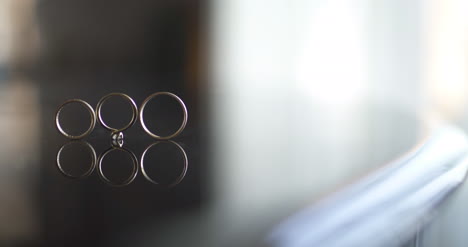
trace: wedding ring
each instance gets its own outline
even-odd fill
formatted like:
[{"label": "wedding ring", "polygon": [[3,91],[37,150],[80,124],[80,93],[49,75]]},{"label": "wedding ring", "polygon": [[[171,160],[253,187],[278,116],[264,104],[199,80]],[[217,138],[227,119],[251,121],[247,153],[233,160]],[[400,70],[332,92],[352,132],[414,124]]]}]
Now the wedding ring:
[{"label": "wedding ring", "polygon": [[149,176],[146,171],[145,168],[144,162],[145,156],[150,149],[155,146],[162,143],[170,143],[176,146],[177,148],[180,152],[184,160],[183,169],[182,171],[175,181],[168,185],[166,186],[168,187],[172,187],[180,183],[184,178],[188,169],[188,160],[187,155],[184,149],[177,143],[173,141],[158,141],[148,146],[144,151],[141,157],[140,162],[140,166],[142,173],[146,179],[150,182],[154,184],[160,184]]},{"label": "wedding ring", "polygon": [[[145,99],[140,107],[139,116],[141,124],[145,132],[155,139],[163,140],[167,140],[175,137],[181,133],[184,129],[187,123],[188,118],[188,114],[186,106],[184,102],[176,95],[172,93],[168,92],[158,92],[152,94]],[[161,95],[165,95],[175,98],[182,108],[183,112],[183,120],[180,126],[177,131],[172,134],[168,136],[160,136],[150,131],[146,125],[144,121],[144,110],[148,102],[152,99],[158,96],[163,96]]]},{"label": "wedding ring", "polygon": [[[138,113],[137,105],[131,97],[125,94],[121,93],[111,93],[101,98],[97,105],[96,110],[96,114],[99,121],[102,126],[107,129],[113,132],[114,133],[123,131],[129,128],[136,122]],[[123,127],[119,129],[108,126],[103,119],[101,113],[101,109],[103,105],[109,98],[114,96],[119,96],[123,98],[129,102],[132,108],[132,115],[131,119],[129,123]]]},{"label": "wedding ring", "polygon": [[[60,133],[61,133],[66,137],[72,139],[80,139],[90,134],[93,130],[95,126],[96,120],[94,109],[86,102],[80,99],[70,99],[63,103],[58,109],[55,116],[55,120],[56,126]],[[72,103],[78,103],[83,105],[88,111],[90,115],[90,125],[88,129],[83,133],[79,135],[73,135],[69,134],[62,128],[59,117],[62,110],[66,105],[70,104]]]}]

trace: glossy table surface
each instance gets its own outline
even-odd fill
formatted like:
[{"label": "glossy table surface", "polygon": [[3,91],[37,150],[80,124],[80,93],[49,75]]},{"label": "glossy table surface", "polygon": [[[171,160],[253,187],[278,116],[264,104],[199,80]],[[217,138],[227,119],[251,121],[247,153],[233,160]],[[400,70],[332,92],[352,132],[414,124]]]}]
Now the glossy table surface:
[{"label": "glossy table surface", "polygon": [[[72,77],[68,84],[55,82],[67,80],[65,76],[54,80],[6,78],[2,84],[1,153],[2,177],[0,214],[2,218],[0,239],[4,246],[144,246],[152,245],[169,246],[254,246],[260,244],[274,227],[289,216],[332,192],[362,177],[409,150],[420,140],[421,125],[418,119],[390,108],[374,109],[363,106],[352,111],[352,117],[345,117],[349,121],[335,121],[337,117],[315,111],[314,127],[299,135],[271,140],[262,138],[274,133],[275,128],[267,125],[275,119],[238,119],[237,124],[250,128],[251,137],[239,138],[228,132],[230,124],[204,109],[212,109],[215,100],[218,107],[229,105],[216,95],[195,94],[168,86],[163,89],[176,93],[186,102],[189,113],[189,122],[184,132],[173,140],[185,151],[188,161],[186,174],[179,183],[170,188],[164,185],[173,183],[183,171],[183,155],[173,142],[158,143],[159,149],[149,150],[153,157],[146,164],[149,176],[162,183],[158,185],[149,182],[140,171],[130,185],[118,187],[103,181],[96,168],[86,179],[69,179],[57,169],[57,154],[60,148],[70,142],[57,131],[54,122],[55,112],[60,104],[69,98],[82,98],[95,107],[100,97],[110,92],[125,92],[132,96],[139,105],[148,94],[161,90],[158,84],[144,84],[140,87],[133,87],[133,77],[121,82],[106,82],[105,78],[99,78],[99,84],[89,77],[85,83],[74,82]],[[131,175],[131,161],[127,153],[108,153],[102,164],[103,173],[117,185]],[[74,142],[62,154],[60,160],[65,170],[79,175],[89,167],[89,152]],[[124,133],[124,147],[140,158],[144,150],[155,141],[145,134],[138,122]],[[179,109],[169,99],[158,106],[171,111],[148,114],[148,122],[161,123],[163,131],[171,131],[181,118]],[[98,156],[110,148],[110,133],[98,124],[91,135],[82,140],[93,146]],[[103,114],[112,123],[127,120],[131,112],[112,108],[125,109],[125,103],[111,102]],[[86,126],[87,122],[76,116],[63,114],[72,122]],[[384,125],[388,119],[397,119],[400,127]],[[240,114],[250,114],[253,110],[246,110]],[[279,107],[281,102],[271,102]],[[220,130],[224,135],[215,135]]]},{"label": "glossy table surface", "polygon": [[[265,240],[278,225],[302,210],[317,204],[337,191],[347,188],[409,151],[430,134],[424,95],[429,86],[423,85],[419,69],[423,65],[420,40],[419,12],[400,1],[360,4],[365,7],[324,1],[298,2],[290,9],[280,1],[266,8],[262,1],[226,1],[228,5],[210,3],[202,0],[116,2],[45,0],[41,1],[20,1],[10,15],[19,17],[10,25],[0,26],[1,35],[19,29],[12,39],[17,57],[11,61],[0,56],[0,246],[14,247],[97,246],[201,246],[262,246],[270,243]],[[139,107],[148,95],[161,91],[174,92],[186,102],[189,117],[186,129],[170,142],[158,143],[144,132],[139,122],[124,132],[124,151],[112,150],[85,178],[73,179],[64,175],[57,165],[57,155],[63,146],[59,161],[63,170],[73,176],[86,173],[92,160],[87,143],[95,150],[97,159],[111,147],[110,132],[97,123],[94,131],[80,142],[71,142],[57,131],[54,120],[57,108],[68,99],[81,98],[95,108],[100,98],[109,93],[120,92],[130,95]],[[462,185],[429,217],[428,226],[421,226],[416,236],[397,235],[408,246],[466,246],[466,185]],[[180,108],[172,100],[161,98],[149,106],[145,114],[150,128],[164,134],[176,130],[182,118]],[[124,125],[130,116],[128,104],[118,100],[103,107],[103,115],[110,124]],[[67,129],[86,128],[88,114],[79,108],[62,114],[61,120]],[[149,181],[139,166],[133,180],[132,155],[139,162],[145,150],[155,144],[146,154],[145,174],[160,185]],[[460,114],[454,124],[468,130],[463,111],[459,106]],[[443,92],[439,96],[442,106],[453,101]],[[210,9],[213,20],[207,21]]]}]

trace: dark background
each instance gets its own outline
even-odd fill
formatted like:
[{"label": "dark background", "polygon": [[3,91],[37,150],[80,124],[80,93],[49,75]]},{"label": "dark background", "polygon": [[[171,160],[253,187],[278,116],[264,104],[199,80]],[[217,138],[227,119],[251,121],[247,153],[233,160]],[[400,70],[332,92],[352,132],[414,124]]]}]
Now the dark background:
[{"label": "dark background", "polygon": [[[131,235],[145,225],[152,223],[164,229],[164,219],[179,212],[198,210],[208,197],[203,188],[203,179],[206,166],[202,161],[202,154],[207,151],[204,145],[200,112],[202,84],[199,68],[203,62],[199,40],[202,1],[113,1],[111,5],[106,1],[65,1],[45,0],[37,2],[37,18],[41,39],[40,53],[34,62],[15,67],[13,73],[25,75],[39,88],[41,120],[39,174],[34,194],[38,216],[41,223],[37,239],[18,239],[6,245],[12,246],[131,246],[136,237]],[[100,97],[112,92],[121,92],[130,95],[139,106],[144,98],[157,91],[169,91],[175,93],[185,101],[189,112],[189,120],[186,129],[176,140],[187,152],[189,163],[187,174],[183,181],[173,188],[151,184],[140,173],[131,185],[121,188],[109,186],[100,179],[96,171],[88,178],[75,180],[61,176],[55,165],[57,151],[67,140],[57,132],[53,122],[55,111],[60,104],[69,98],[81,98],[95,107]],[[168,133],[181,123],[180,108],[168,99],[158,98],[159,107],[144,115],[149,123],[159,123],[162,135]],[[146,147],[155,141],[145,134],[138,121],[133,127],[125,132],[125,147],[133,151],[139,158]],[[98,155],[110,147],[110,133],[97,123],[95,131],[85,139],[94,147]],[[180,169],[181,164],[170,164],[181,159],[176,152],[162,152],[158,160],[162,167],[159,171]],[[118,122],[128,118],[129,111],[117,104],[109,103],[106,122]],[[107,176],[112,177],[112,173],[121,173],[128,177],[128,159],[107,165]],[[74,121],[77,126],[86,126],[87,122],[75,117]]]}]

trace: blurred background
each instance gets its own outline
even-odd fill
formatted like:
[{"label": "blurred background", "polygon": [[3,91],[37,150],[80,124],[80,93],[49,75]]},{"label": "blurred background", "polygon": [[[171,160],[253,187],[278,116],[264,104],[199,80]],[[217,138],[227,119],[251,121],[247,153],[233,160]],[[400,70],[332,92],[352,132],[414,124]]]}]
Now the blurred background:
[{"label": "blurred background", "polygon": [[[467,129],[468,117],[464,108],[468,98],[468,2],[463,0],[314,0],[222,0],[129,1],[69,0],[0,0],[0,202],[0,246],[118,246],[158,244],[164,246],[252,246],[285,217],[378,168],[409,150],[426,136],[430,126],[443,122],[454,123]],[[53,119],[57,107],[68,98],[82,98],[94,106],[103,95],[112,92],[124,92],[135,98],[138,105],[150,94],[157,91],[171,91],[182,97],[189,110],[189,124],[178,140],[187,151],[190,166],[184,181],[172,191],[162,190],[149,184],[140,176],[129,186],[119,190],[104,186],[95,174],[84,182],[69,181],[61,177],[55,166],[56,151],[67,141],[55,130]],[[160,130],[169,133],[182,118],[170,101],[163,103],[163,111],[150,115],[149,121],[165,120]],[[128,144],[139,156],[151,140],[137,125],[126,133]],[[89,138],[98,153],[106,149],[108,133],[98,126]],[[114,107],[107,115],[110,121],[118,122],[122,113]]]}]

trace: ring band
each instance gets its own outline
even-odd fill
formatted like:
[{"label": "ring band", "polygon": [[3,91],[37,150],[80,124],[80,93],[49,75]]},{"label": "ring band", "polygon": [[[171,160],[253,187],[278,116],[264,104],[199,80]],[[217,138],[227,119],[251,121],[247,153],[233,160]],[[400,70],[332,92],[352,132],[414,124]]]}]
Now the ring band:
[{"label": "ring band", "polygon": [[[125,94],[121,93],[111,93],[101,98],[97,105],[96,110],[96,114],[99,121],[102,126],[107,129],[113,132],[120,132],[125,130],[129,128],[136,122],[138,113],[137,105],[131,97]],[[113,128],[107,125],[104,121],[101,114],[101,109],[106,100],[113,96],[119,96],[127,100],[130,104],[132,108],[132,114],[131,121],[126,125],[122,128],[119,129]]]},{"label": "ring band", "polygon": [[[95,150],[92,146],[92,145],[85,141],[71,141],[62,146],[58,151],[56,161],[57,167],[62,174],[67,177],[75,179],[79,179],[84,178],[90,175],[94,170],[96,166],[97,159]],[[80,143],[86,146],[90,151],[92,156],[92,160],[91,165],[87,171],[84,174],[77,176],[72,175],[66,172],[63,168],[60,162],[60,159],[62,152],[66,146],[73,144],[74,143]]]},{"label": "ring band", "polygon": [[[98,172],[99,176],[103,181],[112,186],[117,187],[122,187],[130,184],[136,177],[138,173],[138,160],[135,154],[131,151],[125,148],[116,147],[112,147],[110,148],[100,155],[98,162]],[[119,184],[117,184],[113,182],[104,175],[102,167],[102,164],[104,157],[110,153],[116,150],[120,150],[130,154],[132,161],[133,165],[133,169],[131,174],[123,183]]]},{"label": "ring band", "polygon": [[153,148],[152,147],[162,143],[171,143],[175,145],[179,150],[183,156],[184,162],[183,170],[177,179],[172,183],[166,186],[168,187],[172,187],[180,183],[184,178],[188,169],[188,160],[187,155],[185,151],[182,146],[181,147],[178,143],[168,140],[170,141],[159,141],[152,144],[147,147],[144,151],[141,157],[140,164],[140,166],[142,173],[147,180],[152,183],[158,185],[159,183],[157,182],[149,176],[146,172],[144,165],[144,160],[145,156],[149,149]]},{"label": "ring band", "polygon": [[[86,102],[84,100],[78,99],[72,99],[65,101],[58,109],[55,116],[55,120],[56,126],[60,133],[61,133],[66,137],[70,139],[80,139],[88,135],[92,132],[94,128],[96,123],[96,119],[94,110],[91,105],[90,105]],[[66,105],[70,104],[72,103],[79,103],[85,106],[85,107],[88,111],[90,114],[91,119],[89,128],[82,134],[80,135],[72,135],[65,132],[62,127],[60,123],[59,117],[62,110]]]},{"label": "ring band", "polygon": [[[167,140],[175,137],[181,133],[184,129],[187,123],[188,115],[187,109],[185,103],[176,95],[172,93],[168,92],[158,92],[152,94],[145,99],[142,104],[140,108],[139,116],[141,124],[145,132],[151,136],[152,137],[159,140]],[[148,129],[144,121],[144,110],[148,102],[152,99],[156,97],[162,95],[166,95],[171,97],[177,100],[177,101],[181,106],[183,110],[183,119],[182,123],[179,128],[176,132],[168,136],[160,136],[155,134]]]}]

